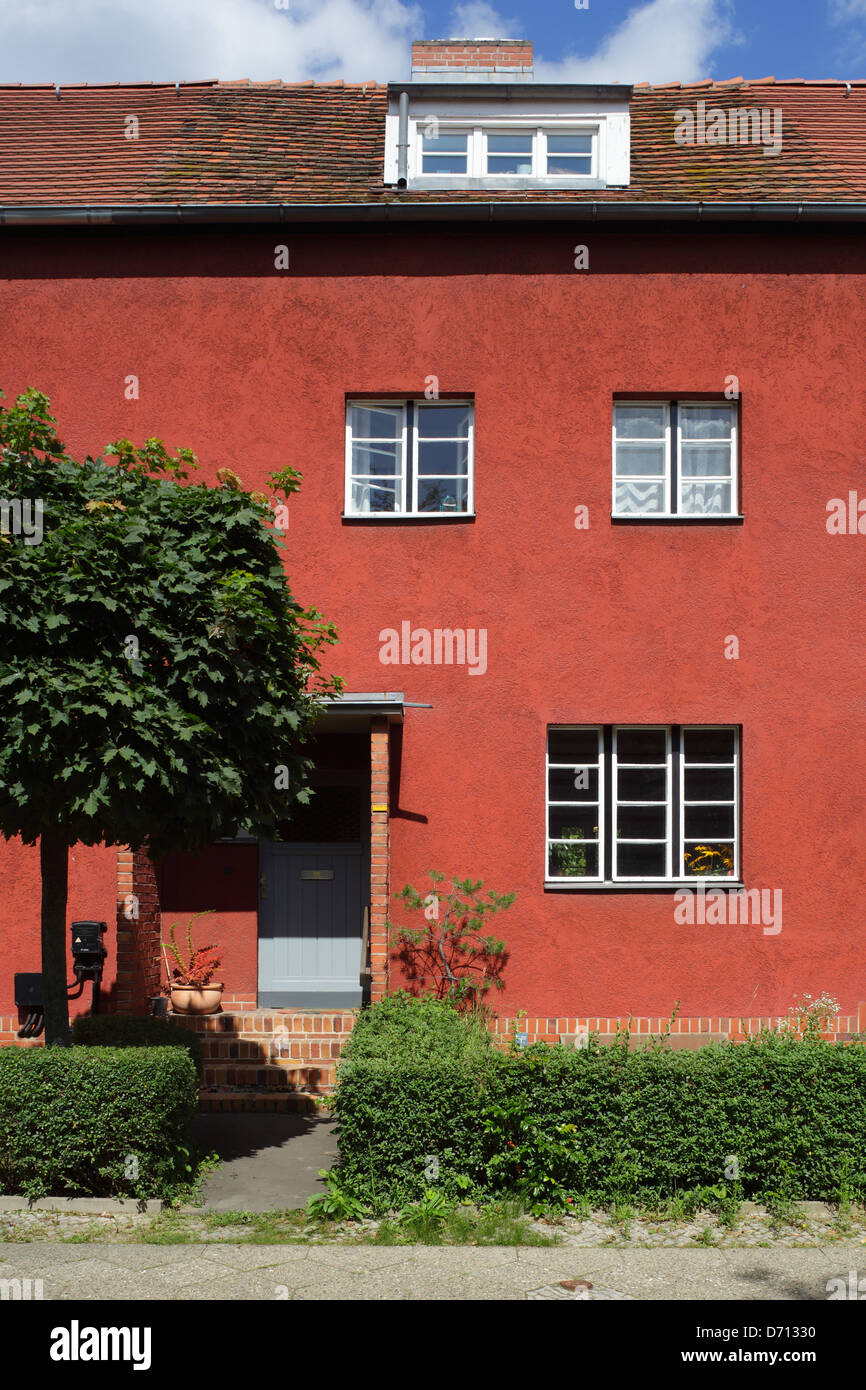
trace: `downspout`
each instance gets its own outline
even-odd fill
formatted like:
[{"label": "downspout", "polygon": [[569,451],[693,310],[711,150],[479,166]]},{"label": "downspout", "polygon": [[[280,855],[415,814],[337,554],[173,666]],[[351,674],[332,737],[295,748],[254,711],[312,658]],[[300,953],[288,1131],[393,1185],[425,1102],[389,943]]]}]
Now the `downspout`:
[{"label": "downspout", "polygon": [[398,132],[397,153],[398,157],[397,176],[397,188],[406,189],[408,181],[408,133],[409,111],[409,97],[407,91],[401,91],[399,96],[398,117]]}]

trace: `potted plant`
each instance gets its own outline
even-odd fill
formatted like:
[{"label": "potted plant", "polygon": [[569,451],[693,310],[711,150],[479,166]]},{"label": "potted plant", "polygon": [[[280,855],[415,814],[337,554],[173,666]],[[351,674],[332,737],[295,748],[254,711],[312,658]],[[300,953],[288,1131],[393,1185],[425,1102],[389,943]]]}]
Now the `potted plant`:
[{"label": "potted plant", "polygon": [[174,922],[170,929],[168,942],[162,942],[168,980],[166,991],[170,997],[172,1009],[175,1013],[200,1015],[216,1013],[219,1009],[224,984],[213,979],[221,963],[216,943],[194,949],[192,938],[192,927],[197,918],[206,914],[213,909],[194,914],[189,920],[186,933],[187,956],[185,960],[175,938],[175,931],[179,924]]}]

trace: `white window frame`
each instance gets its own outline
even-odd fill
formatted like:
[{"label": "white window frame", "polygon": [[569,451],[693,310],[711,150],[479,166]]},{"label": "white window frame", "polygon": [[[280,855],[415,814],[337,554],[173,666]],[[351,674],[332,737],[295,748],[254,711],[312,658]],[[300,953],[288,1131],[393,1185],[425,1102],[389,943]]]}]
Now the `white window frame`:
[{"label": "white window frame", "polygon": [[[672,815],[673,793],[672,762],[672,726],[660,725],[632,725],[613,725],[612,734],[611,779],[612,878],[617,882],[640,882],[662,878],[666,881],[672,879]],[[661,875],[621,875],[618,871],[618,849],[620,844],[661,844],[660,840],[647,837],[631,837],[621,840],[617,833],[617,814],[620,807],[658,806],[665,805],[665,872]],[[658,770],[663,767],[665,772],[665,798],[663,802],[654,800],[624,800],[619,797],[618,778],[620,767],[627,770],[651,769]],[[630,731],[645,732],[665,732],[665,755],[663,763],[633,763],[620,761],[618,753],[619,734]]]},{"label": "white window frame", "polygon": [[[441,134],[467,134],[467,169],[465,173],[425,173],[423,167],[423,139],[430,121],[420,117],[410,124],[409,166],[411,180],[451,180],[457,186],[465,180],[483,180],[506,186],[518,180],[529,180],[542,186],[561,187],[577,187],[600,182],[605,164],[605,124],[603,120],[568,117],[543,119],[514,116],[510,118],[486,118],[482,121],[469,122],[465,119],[436,117],[437,128]],[[487,172],[487,134],[503,135],[509,133],[532,136],[532,175]],[[547,134],[571,134],[592,136],[591,165],[589,173],[569,175],[547,173]]]},{"label": "white window frame", "polygon": [[[601,128],[596,124],[560,126],[554,123],[545,123],[544,127],[539,127],[535,144],[538,157],[538,177],[549,182],[564,180],[574,181],[577,185],[581,180],[598,180],[601,163],[600,156]],[[568,175],[560,174],[549,174],[548,169],[549,158],[548,137],[548,135],[587,135],[591,136],[590,169],[589,173]]]},{"label": "white window frame", "polygon": [[[737,889],[741,888],[741,768],[742,744],[740,727],[734,724],[612,724],[548,724],[544,772],[545,782],[544,866],[546,886],[558,888],[602,885],[606,888],[694,888],[698,881]],[[598,773],[598,840],[583,841],[598,845],[598,873],[579,877],[550,874],[551,846],[574,842],[550,836],[550,809],[558,807],[575,809],[596,803],[553,799],[550,795],[550,770],[577,771],[575,764],[550,761],[550,733],[566,733],[572,731],[597,735],[598,761],[588,765]],[[617,813],[620,806],[665,804],[665,875],[618,875]],[[665,801],[621,800],[618,795],[618,768],[665,767]],[[710,838],[733,845],[733,866],[730,874],[687,874],[684,864],[684,851],[689,844],[706,842]],[[657,764],[620,762],[618,756],[618,735],[627,730],[645,731],[660,730],[665,732],[665,759]],[[688,805],[716,805],[733,806],[733,832],[732,836],[702,837],[686,836],[685,818]],[[685,772],[687,768],[733,769],[733,799],[686,799]],[[733,762],[686,762],[685,735],[691,732],[724,732],[733,736]],[[610,802],[610,831],[613,843],[607,846],[606,835],[608,798]],[[662,843],[657,839],[630,837],[624,843]],[[679,749],[674,753],[673,728],[679,729]],[[610,758],[606,750],[606,729],[611,731]],[[604,878],[609,857],[612,877]],[[674,799],[678,799],[675,834]]]},{"label": "white window frame", "polygon": [[[369,520],[384,521],[410,517],[445,521],[474,515],[474,451],[475,429],[474,400],[469,398],[430,400],[411,398],[396,400],[353,397],[346,400],[344,516]],[[419,440],[417,407],[430,408],[465,407],[469,412],[467,443],[467,508],[463,510],[437,512],[418,509],[418,448]],[[366,511],[355,509],[352,504],[353,486],[357,477],[353,469],[353,442],[368,442],[366,435],[354,440],[351,424],[351,412],[353,408],[385,409],[401,413],[401,425],[399,434],[401,469],[399,498],[401,509],[391,512]],[[410,439],[407,407],[411,402],[416,407]],[[412,480],[411,498],[407,498],[407,482],[411,466]],[[427,477],[454,477],[456,481],[465,475],[423,475]],[[445,439],[455,440],[457,436],[441,436]],[[375,487],[375,477],[370,477],[369,483]],[[411,509],[406,505],[411,500]]]},{"label": "white window frame", "polygon": [[[431,516],[449,517],[470,515],[474,514],[474,405],[468,401],[442,400],[438,402],[418,400],[415,407],[430,408],[466,405],[470,411],[467,440],[467,475],[440,475],[424,474],[425,478],[444,478],[453,477],[456,481],[465,479],[467,484],[467,503],[466,510],[456,509],[452,512],[443,512],[421,511],[418,506],[418,489],[420,476],[418,466],[420,434],[418,424],[418,408],[414,412],[412,439],[411,469],[412,473],[412,510],[410,514],[424,517]],[[458,436],[428,436],[422,437],[429,441],[443,440],[447,442],[458,442]]]},{"label": "white window frame", "polygon": [[[471,124],[455,121],[442,121],[437,118],[437,128],[442,134],[457,135],[466,135],[467,139],[466,159],[467,167],[465,172],[443,173],[426,173],[423,168],[424,148],[424,140],[429,122],[419,122],[416,128],[416,176],[422,178],[464,180],[472,176],[472,170],[477,158],[475,147],[478,133]],[[434,154],[433,150],[425,153]]]},{"label": "white window frame", "polygon": [[[680,769],[679,776],[680,800],[678,862],[685,881],[692,882],[698,880],[715,883],[729,883],[740,879],[740,748],[739,731],[736,726],[712,725],[682,725],[681,730],[681,743],[679,755]],[[733,832],[731,836],[716,837],[717,840],[731,841],[734,849],[732,873],[728,875],[686,875],[684,868],[684,854],[687,844],[705,841],[710,837],[686,837],[685,830],[686,807],[693,805],[733,805]],[[707,730],[733,733],[733,763],[685,763],[685,734],[691,731]],[[687,767],[692,768],[715,769],[733,769],[733,802],[726,800],[686,800],[685,773]]]},{"label": "white window frame", "polygon": [[[545,765],[545,840],[545,880],[566,885],[578,883],[599,883],[603,881],[604,864],[605,788],[604,763],[604,727],[600,725],[557,725],[548,726]],[[550,770],[566,770],[576,773],[584,766],[596,769],[598,780],[598,835],[596,840],[584,840],[579,843],[588,844],[597,843],[598,874],[592,875],[572,876],[562,875],[556,876],[549,873],[550,852],[553,845],[578,843],[572,840],[550,837],[550,811],[551,807],[577,808],[595,805],[592,801],[587,802],[552,800],[550,796]],[[597,759],[595,763],[583,764],[550,762],[550,732],[567,732],[575,730],[585,733],[595,732],[597,736]]]},{"label": "white window frame", "polygon": [[[672,478],[670,401],[636,399],[614,399],[612,414],[612,515],[647,519],[671,517]],[[656,512],[617,511],[617,484],[627,482],[658,483],[659,475],[622,475],[617,473],[617,442],[627,444],[632,443],[655,444],[661,442],[656,439],[640,439],[630,436],[618,436],[616,425],[616,407],[657,407],[663,406],[664,416],[664,467],[663,492],[664,510]]]},{"label": "white window frame", "polygon": [[[735,402],[698,400],[683,397],[659,399],[617,397],[613,402],[611,430],[612,450],[612,478],[611,513],[613,517],[644,521],[671,520],[700,523],[716,520],[735,518],[739,515],[738,436],[738,410]],[[731,433],[728,440],[706,440],[701,443],[729,443],[731,464],[730,478],[721,475],[684,480],[688,482],[730,482],[731,492],[730,510],[721,512],[695,512],[683,510],[681,505],[684,476],[681,470],[683,437],[681,411],[690,407],[723,410],[731,416]],[[657,482],[659,477],[651,475],[621,475],[617,473],[617,443],[651,443],[659,441],[637,439],[630,436],[618,436],[616,426],[616,407],[654,407],[663,406],[665,425],[665,449],[664,510],[640,512],[617,509],[617,482]],[[671,404],[677,405],[676,439],[671,426]],[[678,493],[674,500],[674,485]]]},{"label": "white window frame", "polygon": [[[479,162],[479,176],[491,179],[511,179],[528,178],[537,179],[539,175],[539,131],[530,123],[525,126],[503,124],[502,128],[497,129],[491,122],[478,129],[477,135],[482,143]],[[489,139],[490,135],[499,136],[513,135],[520,137],[529,136],[531,141],[530,159],[531,165],[531,174],[514,174],[488,169],[489,149]]]},{"label": "white window frame", "polygon": [[[407,447],[407,414],[404,402],[391,400],[358,399],[346,401],[345,439],[346,443],[345,464],[344,510],[345,516],[383,517],[406,515]],[[353,488],[357,476],[353,468],[353,442],[368,442],[368,437],[360,436],[354,441],[351,423],[352,407],[389,410],[400,413],[401,421],[399,433],[394,437],[400,440],[400,494],[401,510],[390,512],[361,511],[353,508]],[[375,477],[366,478],[371,487],[375,487]],[[365,475],[361,475],[362,482]]]},{"label": "white window frame", "polygon": [[[677,400],[677,479],[678,491],[676,516],[689,517],[700,520],[706,520],[715,517],[729,517],[737,514],[738,502],[738,414],[735,402],[705,401],[695,401],[683,398]],[[732,421],[729,441],[708,439],[704,441],[686,441],[713,444],[730,443],[730,478],[722,475],[686,479],[682,471],[682,409],[691,407],[724,410],[730,414]],[[687,512],[681,507],[683,482],[730,482],[731,494],[730,510],[726,512]]]}]

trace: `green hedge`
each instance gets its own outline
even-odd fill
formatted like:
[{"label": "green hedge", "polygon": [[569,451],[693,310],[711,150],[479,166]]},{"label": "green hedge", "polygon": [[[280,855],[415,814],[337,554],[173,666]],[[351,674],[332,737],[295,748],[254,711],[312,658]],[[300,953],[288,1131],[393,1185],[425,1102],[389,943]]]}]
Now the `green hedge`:
[{"label": "green hedge", "polygon": [[[540,1044],[512,1057],[499,1053],[471,1061],[370,1057],[343,1064],[336,1099],[340,1141],[340,1178],[348,1191],[382,1208],[418,1198],[429,1185],[455,1196],[465,1190],[482,1199],[518,1193],[539,1204],[560,1204],[568,1193],[600,1204],[618,1200],[651,1202],[699,1188],[716,1186],[745,1198],[838,1200],[842,1189],[857,1197],[866,1196],[866,1047],[767,1038],[757,1043],[715,1045],[696,1051],[594,1045],[580,1051]],[[432,1155],[439,1165],[439,1178],[428,1177]],[[732,1182],[731,1159],[737,1160],[738,1186]]]},{"label": "green hedge", "polygon": [[169,1196],[192,1177],[191,1123],[197,1107],[196,1070],[188,1053],[180,1047],[140,1048],[57,1047],[25,1049],[13,1046],[0,1049],[0,1190],[5,1195],[131,1196],[138,1199]]},{"label": "green hedge", "polygon": [[372,1006],[362,1009],[341,1054],[342,1060],[353,1061],[375,1058],[401,1058],[405,1061],[460,1060],[490,1054],[492,1041],[483,1015],[459,1011],[446,1002],[430,998],[417,999],[400,990]]},{"label": "green hedge", "polygon": [[157,1018],[107,1014],[92,1016],[80,1016],[73,1021],[72,1043],[85,1046],[146,1047],[179,1046],[188,1049],[200,1081],[203,1077],[204,1057],[203,1044],[198,1034],[169,1020]]}]

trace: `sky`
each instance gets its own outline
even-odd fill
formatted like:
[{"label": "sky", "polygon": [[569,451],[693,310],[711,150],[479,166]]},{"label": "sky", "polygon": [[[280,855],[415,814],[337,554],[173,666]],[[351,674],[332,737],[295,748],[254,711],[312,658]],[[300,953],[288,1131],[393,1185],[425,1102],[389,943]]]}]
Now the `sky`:
[{"label": "sky", "polygon": [[452,36],[524,38],[534,41],[536,78],[552,81],[662,82],[745,77],[857,78],[866,76],[866,0],[495,0],[292,0],[0,0],[0,82],[52,83],[202,80],[398,80],[409,76],[411,40]]}]

